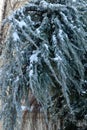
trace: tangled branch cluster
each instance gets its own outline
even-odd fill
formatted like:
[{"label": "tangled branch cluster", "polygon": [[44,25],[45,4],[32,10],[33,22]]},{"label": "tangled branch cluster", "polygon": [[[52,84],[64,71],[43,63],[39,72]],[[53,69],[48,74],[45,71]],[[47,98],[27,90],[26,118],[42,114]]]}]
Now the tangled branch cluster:
[{"label": "tangled branch cluster", "polygon": [[28,101],[27,97],[29,88],[30,88],[37,99],[39,103],[40,102],[45,113],[49,111],[52,119],[62,117],[66,117],[67,113],[71,113],[77,118],[81,118],[76,116],[80,113],[81,117],[84,117],[87,113],[87,107],[86,109],[87,100],[84,100],[87,96],[86,86],[87,82],[86,71],[87,63],[87,55],[86,32],[84,29],[84,24],[80,20],[78,11],[72,6],[65,5],[53,3],[53,4],[45,1],[41,1],[37,0],[36,2],[31,2],[18,10],[14,12],[14,13],[11,17],[7,18],[11,25],[10,33],[9,34],[9,38],[7,38],[5,48],[2,55],[3,55],[4,64],[2,69],[1,80],[1,86],[3,106],[4,124],[5,130],[13,130],[16,121],[16,117],[20,115],[21,107],[21,100],[24,95]]}]

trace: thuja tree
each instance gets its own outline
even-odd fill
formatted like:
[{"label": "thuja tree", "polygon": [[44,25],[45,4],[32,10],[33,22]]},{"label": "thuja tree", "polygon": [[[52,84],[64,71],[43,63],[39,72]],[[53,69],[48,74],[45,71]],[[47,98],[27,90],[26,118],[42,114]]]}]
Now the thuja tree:
[{"label": "thuja tree", "polygon": [[41,105],[45,115],[50,112],[50,118],[54,121],[59,119],[63,119],[64,123],[64,129],[68,129],[66,124],[75,126],[74,129],[78,129],[77,128],[74,123],[78,121],[76,120],[86,119],[87,113],[87,74],[86,76],[87,68],[87,38],[86,13],[86,9],[87,1],[82,1],[76,2],[65,0],[33,0],[27,4],[23,7],[14,12],[5,22],[10,22],[10,28],[8,36],[5,43],[4,49],[2,55],[4,64],[2,68],[1,78],[0,83],[1,83],[2,101],[3,109],[2,113],[3,117],[4,127],[5,130],[14,130],[16,123],[16,119],[20,117],[21,113],[21,101],[22,97],[25,97],[27,103],[28,97],[28,92],[30,88],[38,101]]}]

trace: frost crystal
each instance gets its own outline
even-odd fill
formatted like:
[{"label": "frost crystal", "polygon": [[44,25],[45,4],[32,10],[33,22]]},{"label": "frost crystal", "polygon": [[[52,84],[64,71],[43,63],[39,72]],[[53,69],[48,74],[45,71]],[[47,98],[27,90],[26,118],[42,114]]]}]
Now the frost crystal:
[{"label": "frost crystal", "polygon": [[30,58],[30,63],[34,63],[33,62],[37,63],[38,61],[38,56],[39,52],[32,54]]},{"label": "frost crystal", "polygon": [[14,31],[13,36],[14,41],[18,41],[19,39],[19,37],[16,31],[15,33]]}]

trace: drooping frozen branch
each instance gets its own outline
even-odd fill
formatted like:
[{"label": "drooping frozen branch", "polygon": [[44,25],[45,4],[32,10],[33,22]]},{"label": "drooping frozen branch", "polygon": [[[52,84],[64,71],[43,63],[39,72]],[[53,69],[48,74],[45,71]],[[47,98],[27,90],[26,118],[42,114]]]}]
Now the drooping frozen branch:
[{"label": "drooping frozen branch", "polygon": [[47,12],[47,11],[52,12],[57,11],[61,9],[65,9],[66,7],[66,5],[56,4],[49,3],[45,1],[41,1],[39,5],[39,6],[34,4],[30,4],[27,6],[25,6],[25,10],[23,11],[34,11]]},{"label": "drooping frozen branch", "polygon": [[[87,50],[86,37],[87,33],[83,26],[87,26],[80,21],[80,16],[78,12],[75,7],[67,5],[63,5],[54,3],[55,4],[44,1],[40,1],[35,3],[31,2],[13,13],[14,14],[7,19],[11,24],[11,29],[9,33],[9,38],[7,38],[5,48],[3,52],[3,58],[5,63],[3,67],[1,76],[1,80],[2,88],[1,86],[2,92],[3,106],[10,106],[12,108],[7,107],[6,112],[4,108],[6,116],[4,114],[5,123],[5,127],[12,123],[11,118],[10,112],[16,110],[15,111],[16,118],[19,115],[21,107],[20,105],[20,101],[23,96],[25,96],[27,101],[28,90],[30,87],[32,91],[36,98],[40,103],[45,113],[49,111],[52,119],[58,119],[58,116],[63,117],[73,113],[76,119],[78,114],[83,110],[82,106],[80,111],[79,108],[81,102],[85,108],[82,114],[84,116],[86,112],[86,100],[82,100],[87,96],[87,92],[85,90],[85,85],[87,81],[86,69],[87,59]],[[6,93],[8,89],[8,94]],[[8,110],[9,112],[7,117]],[[63,114],[66,113],[66,115]],[[9,128],[6,129],[9,130]]]}]

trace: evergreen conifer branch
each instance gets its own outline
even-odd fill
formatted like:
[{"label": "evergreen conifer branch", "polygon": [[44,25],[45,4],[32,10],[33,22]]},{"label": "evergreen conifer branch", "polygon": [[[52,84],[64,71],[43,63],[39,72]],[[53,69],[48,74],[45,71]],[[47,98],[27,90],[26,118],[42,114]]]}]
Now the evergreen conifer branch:
[{"label": "evergreen conifer branch", "polygon": [[[87,104],[86,106],[87,101],[82,100],[87,97],[87,92],[84,85],[87,85],[86,66],[87,68],[87,42],[86,44],[87,37],[87,33],[83,25],[83,19],[81,22],[81,16],[79,12],[76,8],[72,6],[46,2],[47,1],[38,1],[39,2],[33,3],[34,2],[29,3],[23,7],[13,13],[14,14],[7,19],[11,24],[11,28],[9,33],[9,37],[6,40],[6,45],[4,49],[2,54],[4,63],[0,80],[2,95],[3,106],[4,108],[3,112],[4,124],[5,130],[10,130],[8,129],[14,130],[16,120],[15,119],[20,117],[21,113],[21,99],[26,96],[26,103],[27,101],[28,90],[31,89],[36,98],[42,106],[44,113],[50,112],[52,120],[57,119],[60,117],[65,119],[70,114],[79,119],[78,114],[81,113],[81,118],[84,118],[87,113]],[[11,118],[14,117],[14,120]]]}]

